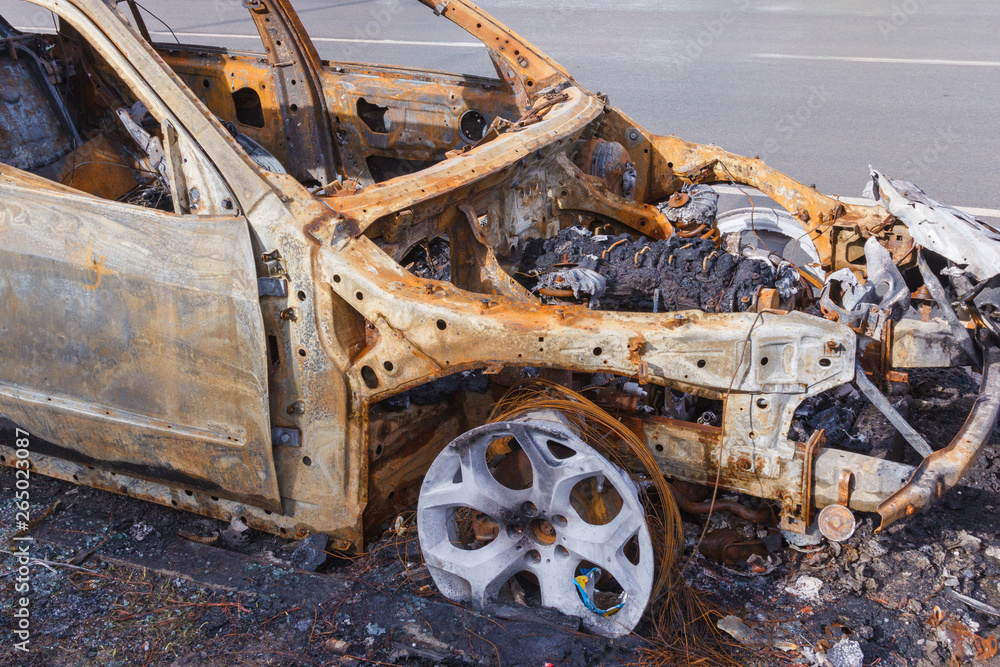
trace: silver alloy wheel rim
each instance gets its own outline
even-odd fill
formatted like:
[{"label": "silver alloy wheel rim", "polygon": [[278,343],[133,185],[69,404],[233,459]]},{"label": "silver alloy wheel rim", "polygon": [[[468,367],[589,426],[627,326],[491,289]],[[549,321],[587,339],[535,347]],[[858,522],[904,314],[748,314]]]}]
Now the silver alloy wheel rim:
[{"label": "silver alloy wheel rim", "polygon": [[[619,636],[630,632],[640,620],[649,601],[654,577],[654,558],[649,530],[635,484],[627,475],[562,424],[534,419],[489,424],[469,431],[450,443],[435,459],[423,481],[418,503],[418,532],[424,560],[439,590],[448,598],[487,610],[493,605],[502,586],[518,572],[530,572],[537,577],[542,605],[581,618],[585,627],[606,636]],[[580,562],[586,561],[611,574],[627,594],[627,602],[619,612],[606,618],[586,608],[573,582]],[[608,524],[596,525],[586,522],[571,505],[570,495],[576,483],[594,476],[613,486],[622,500],[622,508]],[[492,477],[486,458],[487,448],[495,441],[513,437],[530,460],[533,484],[525,490],[511,490]],[[455,511],[463,506],[489,515],[500,524],[497,536],[483,547],[468,551],[456,546]],[[541,543],[526,526],[537,518],[551,522],[556,534],[553,544]],[[558,458],[549,447],[551,441],[574,452],[567,457]],[[624,550],[631,541],[639,554],[635,565]]]}]

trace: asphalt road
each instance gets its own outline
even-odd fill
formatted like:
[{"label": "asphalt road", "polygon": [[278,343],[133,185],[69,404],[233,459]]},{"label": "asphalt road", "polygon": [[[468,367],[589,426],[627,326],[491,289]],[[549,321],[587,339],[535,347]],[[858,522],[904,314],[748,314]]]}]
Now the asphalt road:
[{"label": "asphalt road", "polygon": [[[756,155],[798,179],[832,194],[859,195],[871,164],[889,175],[914,181],[939,201],[967,207],[1000,209],[1000,38],[1000,4],[994,0],[635,0],[590,0],[482,0],[478,3],[568,68],[585,88],[602,92],[648,129],[698,142],[712,142],[739,154]],[[324,58],[412,65],[472,74],[492,74],[486,53],[469,35],[414,0],[300,0],[294,3]],[[185,42],[250,47],[259,42],[239,0],[141,0]],[[0,12],[18,26],[52,26],[47,14],[16,0],[0,0]],[[173,41],[163,25],[148,17],[155,38]]]}]

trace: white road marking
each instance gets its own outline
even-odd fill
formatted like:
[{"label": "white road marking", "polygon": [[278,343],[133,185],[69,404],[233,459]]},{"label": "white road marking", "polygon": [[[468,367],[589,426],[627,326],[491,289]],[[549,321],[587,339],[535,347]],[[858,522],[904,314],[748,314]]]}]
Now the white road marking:
[{"label": "white road marking", "polygon": [[752,55],[756,58],[769,59],[804,60],[850,62],[900,64],[933,65],[964,66],[1000,67],[1000,61],[973,61],[930,59],[913,59],[891,58],[839,56],[809,55],[777,54],[762,53]]},{"label": "white road marking", "polygon": [[[717,184],[712,186],[719,194],[727,194],[765,196],[749,186],[739,186],[728,184]],[[956,209],[974,216],[981,217],[1000,218],[1000,210],[994,209],[959,206],[952,206]],[[870,199],[849,197],[834,195],[830,195],[842,202],[850,205],[867,206],[873,206],[874,202]]]},{"label": "white road marking", "polygon": [[[486,48],[482,42],[457,42],[375,39],[326,37],[312,37],[312,41],[328,43],[353,43],[364,44],[464,48]],[[156,37],[192,37],[212,39],[240,39],[260,41],[260,35],[208,33],[175,31],[172,33],[168,31],[150,31],[151,36]],[[15,29],[22,32],[49,33],[54,33],[55,29],[51,27],[16,27]]]}]

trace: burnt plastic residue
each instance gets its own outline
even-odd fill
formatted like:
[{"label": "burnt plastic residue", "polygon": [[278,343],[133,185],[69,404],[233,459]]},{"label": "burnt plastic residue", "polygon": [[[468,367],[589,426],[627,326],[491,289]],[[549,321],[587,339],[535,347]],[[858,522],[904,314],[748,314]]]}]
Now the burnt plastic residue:
[{"label": "burnt plastic residue", "polygon": [[630,235],[608,236],[593,235],[586,229],[576,227],[560,231],[554,238],[533,240],[527,244],[515,277],[528,289],[535,289],[540,275],[572,266],[594,270],[607,280],[606,292],[593,304],[596,310],[643,312],[666,312],[698,308],[707,312],[743,312],[752,308],[759,288],[774,288],[775,271],[768,261],[738,257],[718,249],[712,240],[672,238],[661,241],[652,241],[644,237],[635,240]]}]

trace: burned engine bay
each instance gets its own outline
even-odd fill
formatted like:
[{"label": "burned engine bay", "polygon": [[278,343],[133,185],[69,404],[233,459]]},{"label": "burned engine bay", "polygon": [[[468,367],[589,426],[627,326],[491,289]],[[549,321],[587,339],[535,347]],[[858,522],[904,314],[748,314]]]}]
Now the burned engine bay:
[{"label": "burned engine bay", "polygon": [[[662,315],[691,312],[756,314],[748,332],[796,313],[847,325],[857,336],[856,380],[809,396],[788,416],[786,437],[795,444],[790,463],[772,467],[756,446],[723,462],[711,450],[722,438],[728,393],[713,396],[650,382],[640,361],[635,374],[574,373],[537,366],[468,371],[406,392],[375,406],[372,416],[435,406],[441,411],[501,400],[536,383],[554,383],[615,418],[654,454],[659,469],[671,480],[670,495],[686,516],[728,512],[751,526],[779,528],[786,542],[805,548],[823,538],[837,542],[850,538],[858,524],[854,511],[882,513],[882,527],[917,510],[916,498],[904,489],[929,473],[926,501],[941,495],[975,459],[970,438],[988,439],[996,421],[997,401],[986,398],[996,382],[994,344],[992,306],[976,298],[994,278],[975,286],[951,240],[941,255],[904,237],[908,221],[891,216],[882,223],[881,236],[854,234],[850,266],[832,272],[800,220],[756,188],[725,183],[717,192],[710,184],[686,183],[670,196],[649,204],[667,220],[674,233],[657,240],[605,216],[567,215],[550,236],[527,238],[498,262],[522,289],[548,306]],[[440,557],[435,547],[423,547],[442,592],[487,608],[515,602],[556,607],[583,616],[585,627],[612,636],[635,624],[635,617],[619,612],[629,600],[645,600],[639,584],[618,578],[629,566],[619,557],[607,556],[614,564],[602,572],[595,557],[576,568],[573,575],[592,584],[580,593],[589,617],[572,594],[548,591],[532,573],[477,575],[471,559]],[[909,369],[919,374],[923,368],[963,366],[971,382],[983,384],[982,402],[953,442],[930,444],[907,423]],[[502,487],[521,490],[543,466],[524,449],[495,453],[483,426],[455,439],[435,462],[423,483],[421,506],[455,470],[436,471],[450,448],[481,450],[491,474]],[[473,551],[496,545],[510,524],[534,526],[533,514],[502,519],[480,510],[485,501],[474,497],[448,519],[423,508],[428,534],[443,529],[451,542]],[[401,258],[403,267],[423,280],[450,281],[464,253],[446,233],[413,245]],[[765,571],[765,543],[724,527],[698,539],[700,553],[727,565]],[[620,479],[611,503],[577,484],[569,500],[575,511],[593,525],[624,523],[631,483]],[[986,234],[995,234],[987,225],[932,200],[912,184],[893,181],[873,169],[867,195],[929,203],[938,215],[962,220]],[[571,421],[546,431],[545,406],[552,396],[541,390],[523,402],[523,419],[550,438],[574,437],[573,458],[587,455],[587,428]],[[561,514],[545,519],[535,541],[555,540]],[[489,228],[489,220],[466,205],[460,223]],[[610,191],[627,191],[613,179],[594,173]],[[594,503],[611,509],[609,519],[594,518]],[[752,398],[752,406],[765,413],[769,398]],[[837,356],[846,350],[830,340],[824,350]],[[627,457],[618,471],[643,469]],[[638,353],[644,343],[633,338],[628,348]],[[760,472],[787,478],[770,484]],[[594,614],[616,619],[608,624],[594,620]],[[538,439],[527,430],[517,443]],[[652,483],[640,473],[634,484]],[[788,493],[797,484],[801,497]],[[608,539],[621,546],[615,532]]]}]

